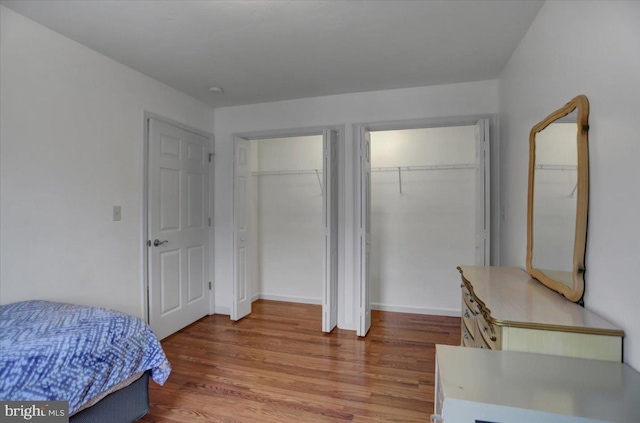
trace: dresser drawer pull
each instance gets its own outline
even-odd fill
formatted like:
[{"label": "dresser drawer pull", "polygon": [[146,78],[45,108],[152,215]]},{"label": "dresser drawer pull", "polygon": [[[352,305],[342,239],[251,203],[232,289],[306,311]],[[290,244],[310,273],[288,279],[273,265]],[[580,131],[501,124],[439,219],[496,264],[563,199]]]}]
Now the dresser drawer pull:
[{"label": "dresser drawer pull", "polygon": [[495,342],[497,340],[497,336],[496,336],[494,331],[492,329],[490,334],[489,332],[489,328],[485,326],[483,329],[485,333],[489,334],[489,336],[490,340]]}]

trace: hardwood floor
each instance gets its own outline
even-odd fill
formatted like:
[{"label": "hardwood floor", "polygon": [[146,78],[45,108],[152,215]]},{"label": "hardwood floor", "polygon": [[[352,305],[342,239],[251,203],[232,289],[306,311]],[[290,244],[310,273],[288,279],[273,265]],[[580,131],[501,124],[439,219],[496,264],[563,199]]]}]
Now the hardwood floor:
[{"label": "hardwood floor", "polygon": [[460,340],[460,318],[374,311],[372,315],[372,328],[366,338],[358,338],[354,332],[336,329],[330,334],[321,333],[321,306],[260,300],[253,304],[253,312],[241,321],[233,322],[225,315],[208,316],[161,342],[173,368],[170,379],[161,387],[150,381],[150,413],[140,421],[149,422],[335,422],[344,421],[367,422],[428,422],[433,411],[435,343],[458,345]]}]

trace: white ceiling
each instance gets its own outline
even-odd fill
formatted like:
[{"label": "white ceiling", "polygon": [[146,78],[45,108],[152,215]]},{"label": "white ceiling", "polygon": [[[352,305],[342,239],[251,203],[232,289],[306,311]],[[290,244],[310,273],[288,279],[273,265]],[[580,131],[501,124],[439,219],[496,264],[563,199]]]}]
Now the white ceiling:
[{"label": "white ceiling", "polygon": [[[496,79],[542,6],[542,1],[255,1],[45,1],[2,1],[2,5],[138,71],[216,107],[336,94]],[[224,94],[209,93],[208,86],[222,86]]]}]

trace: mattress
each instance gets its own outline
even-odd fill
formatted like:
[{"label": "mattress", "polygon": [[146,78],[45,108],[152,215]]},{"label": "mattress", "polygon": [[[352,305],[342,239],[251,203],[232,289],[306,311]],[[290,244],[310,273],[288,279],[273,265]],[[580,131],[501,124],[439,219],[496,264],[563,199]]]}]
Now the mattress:
[{"label": "mattress", "polygon": [[172,370],[159,342],[147,324],[136,318],[113,310],[44,301],[27,301],[0,306],[0,400],[32,400],[69,401],[69,415],[73,414],[94,404],[111,393],[136,381],[148,369],[154,381],[162,386]]}]

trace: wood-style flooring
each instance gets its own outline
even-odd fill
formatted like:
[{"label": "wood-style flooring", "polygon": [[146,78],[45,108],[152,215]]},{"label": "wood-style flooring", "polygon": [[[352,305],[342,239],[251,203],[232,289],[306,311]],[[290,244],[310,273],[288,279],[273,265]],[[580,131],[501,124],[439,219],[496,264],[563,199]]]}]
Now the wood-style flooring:
[{"label": "wood-style flooring", "polygon": [[435,358],[435,344],[459,345],[460,339],[460,318],[373,311],[371,329],[366,338],[356,337],[355,332],[336,329],[330,334],[321,333],[321,306],[261,300],[253,303],[253,313],[236,323],[223,315],[207,316],[161,342],[173,369],[168,381],[161,387],[150,381],[150,413],[140,421],[147,422],[368,422],[428,422],[433,410]]}]

